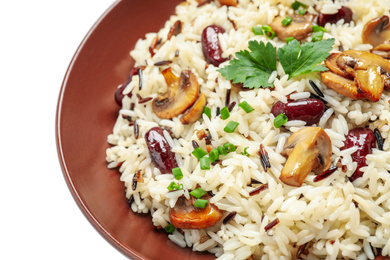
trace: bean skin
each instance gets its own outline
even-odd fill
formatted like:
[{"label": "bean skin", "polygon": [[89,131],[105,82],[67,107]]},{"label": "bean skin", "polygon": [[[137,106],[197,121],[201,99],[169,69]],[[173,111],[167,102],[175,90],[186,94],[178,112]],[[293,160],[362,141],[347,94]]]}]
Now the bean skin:
[{"label": "bean skin", "polygon": [[375,145],[375,137],[374,132],[367,128],[361,128],[350,129],[345,139],[344,146],[340,149],[343,150],[356,146],[359,147],[357,151],[351,154],[352,160],[357,163],[357,167],[355,171],[349,179],[351,182],[362,176],[364,174],[360,170],[360,168],[366,166],[366,155],[372,153],[372,149]]},{"label": "bean skin", "polygon": [[339,20],[344,19],[344,23],[348,23],[352,21],[353,15],[353,13],[351,9],[345,6],[342,6],[339,10],[338,8],[338,12],[334,14],[329,14],[319,13],[318,18],[318,25],[324,27],[326,23],[336,24]]},{"label": "bean skin", "polygon": [[208,63],[218,67],[222,62],[226,61],[226,59],[222,57],[222,49],[221,49],[219,40],[218,35],[220,33],[224,33],[225,31],[223,28],[217,25],[208,25],[203,31],[201,40],[203,53],[205,58],[207,62]]},{"label": "bean skin", "polygon": [[158,127],[154,127],[149,130],[145,135],[145,140],[147,144],[152,160],[155,166],[160,170],[162,174],[172,173],[172,169],[178,167],[175,157],[175,155],[171,150],[169,144],[164,136],[162,128]]},{"label": "bean skin", "polygon": [[306,122],[306,125],[310,125],[318,123],[323,114],[325,110],[325,105],[321,100],[313,98],[303,98],[305,99],[290,100],[286,103],[279,101],[272,106],[271,112],[275,117],[282,113],[284,113],[288,118],[288,120],[301,120]]}]

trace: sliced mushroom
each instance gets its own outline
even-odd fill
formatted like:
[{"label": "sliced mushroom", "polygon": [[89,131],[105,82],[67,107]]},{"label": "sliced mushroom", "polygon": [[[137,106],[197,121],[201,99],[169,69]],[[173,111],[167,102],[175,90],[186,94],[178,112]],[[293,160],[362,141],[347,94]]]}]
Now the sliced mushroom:
[{"label": "sliced mushroom", "polygon": [[343,77],[348,77],[348,75],[345,71],[340,68],[339,67],[337,63],[337,59],[340,57],[341,53],[331,53],[329,57],[325,60],[325,64],[332,72],[337,74]]},{"label": "sliced mushroom", "polygon": [[293,186],[301,186],[308,174],[312,171],[318,174],[330,168],[332,156],[332,147],[330,138],[322,128],[318,127],[305,127],[292,134],[288,139],[282,152],[283,156],[288,157],[280,175],[279,179],[286,184]]},{"label": "sliced mushroom", "polygon": [[199,86],[198,81],[195,75],[189,70],[182,70],[180,77],[178,77],[172,73],[171,68],[166,68],[162,73],[164,77],[167,84],[167,92],[163,94],[156,97],[153,101],[152,107],[154,112],[159,118],[166,119],[170,119],[181,114],[195,102],[198,96],[199,92]]},{"label": "sliced mushroom", "polygon": [[376,55],[382,56],[381,57],[386,59],[390,59],[390,40],[389,40],[377,46],[370,50],[370,52]]},{"label": "sliced mushroom", "polygon": [[330,71],[320,73],[323,83],[340,94],[353,99],[367,99],[374,102],[378,101],[385,87],[390,88],[390,61],[369,52],[354,50],[349,50],[336,54],[332,54],[326,59],[325,64],[330,70]]},{"label": "sliced mushroom", "polygon": [[369,100],[374,102],[378,101],[383,91],[384,81],[384,80],[381,75],[380,71],[380,67],[375,65],[369,65],[366,70],[357,70],[356,73],[355,81],[358,87],[359,91],[360,92]]},{"label": "sliced mushroom", "polygon": [[206,104],[206,98],[204,94],[205,93],[200,93],[197,99],[191,107],[185,111],[180,120],[183,124],[188,124],[196,122],[201,116],[203,112],[204,108]]},{"label": "sliced mushroom", "polygon": [[364,99],[364,95],[360,94],[357,87],[353,80],[343,77],[330,71],[325,72],[321,73],[321,78],[324,84],[328,87],[332,89],[336,92],[342,95],[350,98],[356,100],[360,99]]},{"label": "sliced mushroom", "polygon": [[367,23],[365,25],[362,32],[362,37],[363,43],[367,43],[373,45],[373,47],[375,47],[383,43],[388,40],[390,40],[390,28],[389,17],[385,15],[382,16],[371,20]]},{"label": "sliced mushroom", "polygon": [[295,14],[291,16],[292,21],[289,25],[285,26],[281,22],[286,18],[280,16],[276,17],[270,25],[272,29],[281,40],[285,41],[286,38],[292,37],[299,41],[304,39],[311,35],[312,31],[312,22],[316,16],[312,14],[299,15]]},{"label": "sliced mushroom", "polygon": [[[216,206],[208,202],[205,208],[200,208],[193,206],[196,200],[192,195],[189,200],[184,197],[179,197],[174,207],[169,209],[169,216],[171,224],[177,228],[184,229],[202,229],[214,226],[217,223],[221,220],[222,216],[222,211]],[[212,197],[208,193],[200,198],[207,201]]]},{"label": "sliced mushroom", "polygon": [[365,69],[370,65],[377,65],[383,69],[386,73],[390,75],[390,62],[387,60],[377,55],[370,53],[370,52],[354,50],[345,50],[340,57],[336,60],[339,65],[345,60],[351,65],[352,65],[354,70]]}]

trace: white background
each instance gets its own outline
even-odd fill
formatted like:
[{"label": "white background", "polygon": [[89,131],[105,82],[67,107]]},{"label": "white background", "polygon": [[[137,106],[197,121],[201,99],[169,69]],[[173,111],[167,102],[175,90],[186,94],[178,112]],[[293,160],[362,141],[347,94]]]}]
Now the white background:
[{"label": "white background", "polygon": [[115,0],[68,0],[64,1],[42,0],[1,0],[0,8],[0,145],[0,259],[84,259],[127,259],[102,238],[80,211],[67,187],[59,164],[55,142],[55,119],[57,100],[64,75],[74,53],[84,37],[95,22]]}]

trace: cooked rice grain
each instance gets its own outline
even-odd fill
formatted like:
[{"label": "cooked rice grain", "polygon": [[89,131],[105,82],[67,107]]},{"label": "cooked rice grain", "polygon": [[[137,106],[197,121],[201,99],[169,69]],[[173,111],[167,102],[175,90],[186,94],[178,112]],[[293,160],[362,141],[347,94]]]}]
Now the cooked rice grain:
[{"label": "cooked rice grain", "polygon": [[[227,31],[218,35],[224,57],[234,56],[236,52],[247,48],[249,40],[269,42],[278,47],[284,44],[276,38],[271,40],[263,36],[253,34],[252,27],[271,23],[277,15],[285,16],[294,14],[291,5],[294,0],[240,0],[237,7],[220,6],[217,0],[199,7],[197,0],[188,0],[176,8],[176,12],[159,32],[146,34],[144,39],[140,39],[130,54],[135,61],[135,66],[144,66],[141,91],[138,89],[139,77],[134,75],[131,82],[124,90],[124,94],[133,93],[132,97],[125,97],[112,133],[106,139],[113,146],[107,150],[106,157],[109,168],[119,167],[127,198],[133,197],[131,208],[134,212],[151,214],[153,225],[164,227],[169,223],[169,207],[173,207],[180,196],[189,197],[189,191],[199,186],[215,194],[209,201],[225,212],[224,217],[233,211],[237,212],[233,219],[226,224],[220,223],[205,230],[183,230],[183,234],[177,230],[167,237],[180,247],[192,247],[194,251],[208,251],[220,259],[294,259],[299,247],[307,244],[308,251],[300,257],[307,259],[373,259],[377,248],[382,249],[382,254],[390,256],[390,116],[389,93],[385,90],[378,102],[355,101],[337,94],[322,83],[318,74],[314,73],[290,79],[279,64],[268,80],[275,88],[239,91],[232,87],[230,82],[222,77],[215,66],[207,65],[202,53],[201,38],[202,29],[211,24],[221,25]],[[286,159],[280,154],[289,135],[306,126],[303,121],[288,121],[283,128],[275,128],[273,124],[274,117],[270,113],[272,105],[278,101],[287,102],[287,94],[292,99],[306,98],[315,93],[308,80],[313,81],[323,93],[328,108],[317,125],[325,129],[332,142],[333,164],[339,162],[345,167],[345,171],[339,169],[322,181],[313,182],[314,174],[310,174],[301,187],[292,187],[281,183],[278,179]],[[211,119],[204,115],[194,124],[182,125],[178,116],[172,119],[160,119],[153,112],[151,102],[138,104],[137,95],[154,98],[168,89],[160,71],[166,67],[154,66],[155,62],[172,59],[170,66],[177,76],[183,69],[190,69],[197,76],[201,91],[206,95],[207,105],[211,110]],[[299,0],[308,7],[308,12],[333,14],[343,5],[350,7],[354,14],[354,21],[347,25],[340,21],[335,24],[326,24],[324,38],[335,38],[334,52],[338,52],[340,43],[346,49],[370,50],[371,46],[363,43],[360,36],[365,23],[373,18],[390,14],[390,3],[386,0]],[[373,153],[367,156],[367,166],[360,169],[365,173],[351,184],[348,179],[357,167],[351,156],[357,148],[342,149],[348,130],[360,126],[377,127],[384,139],[383,151],[374,148]],[[175,153],[177,162],[183,173],[183,180],[175,180],[171,174],[162,175],[153,165],[143,135],[151,128],[156,126],[167,128],[164,135]],[[191,155],[193,148],[192,141],[196,141],[202,148],[206,149],[205,141],[198,138],[194,130],[207,130],[211,137],[211,146],[216,147],[227,142],[234,144],[238,149],[223,157],[222,163],[212,166],[211,170],[201,170],[197,159]],[[234,134],[226,134],[223,129],[227,122],[215,115],[225,104],[227,90],[230,90],[230,102],[240,103],[246,100],[255,110],[248,114],[236,105],[230,113],[230,119],[240,123]],[[264,169],[258,155],[260,144],[264,145],[272,168]],[[183,25],[181,33],[167,40],[167,34],[170,28],[179,19]],[[155,54],[152,58],[148,48],[156,37],[162,38],[160,46],[154,50]],[[135,190],[131,189],[134,172],[142,171],[143,181],[138,182]],[[167,187],[172,181],[182,184],[184,190],[168,192]],[[134,128],[124,116],[136,120],[139,130],[139,139],[134,138]],[[268,188],[250,197],[250,192],[261,184],[268,184]],[[276,218],[280,221],[267,232],[265,227]],[[247,146],[248,157],[241,154]],[[249,185],[253,179],[261,183]],[[130,109],[133,102],[135,107]]]}]

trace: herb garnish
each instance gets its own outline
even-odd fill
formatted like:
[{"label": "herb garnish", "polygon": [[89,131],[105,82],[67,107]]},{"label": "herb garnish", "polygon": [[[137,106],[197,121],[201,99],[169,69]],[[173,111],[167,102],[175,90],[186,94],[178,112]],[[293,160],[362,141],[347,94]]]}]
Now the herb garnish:
[{"label": "herb garnish", "polygon": [[285,45],[277,50],[270,42],[266,43],[255,41],[249,41],[248,45],[250,51],[246,50],[240,51],[236,53],[236,58],[231,60],[228,65],[218,70],[227,80],[231,80],[235,83],[242,83],[245,88],[257,88],[261,87],[265,88],[274,86],[268,80],[272,72],[276,70],[277,62],[278,58],[285,72],[291,78],[307,73],[324,71],[329,70],[324,66],[319,64],[328,57],[334,43],[335,39],[328,39],[316,42],[307,42],[303,44],[294,39],[290,41]]},{"label": "herb garnish", "polygon": [[301,45],[297,40],[294,40],[285,45],[281,48],[279,48],[278,53],[279,60],[286,74],[289,74],[289,78],[294,77],[307,73],[324,71],[328,70],[324,65],[317,65],[326,59],[330,55],[329,51],[331,51],[334,43],[336,39],[329,39],[316,42],[307,42]]}]

